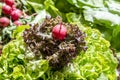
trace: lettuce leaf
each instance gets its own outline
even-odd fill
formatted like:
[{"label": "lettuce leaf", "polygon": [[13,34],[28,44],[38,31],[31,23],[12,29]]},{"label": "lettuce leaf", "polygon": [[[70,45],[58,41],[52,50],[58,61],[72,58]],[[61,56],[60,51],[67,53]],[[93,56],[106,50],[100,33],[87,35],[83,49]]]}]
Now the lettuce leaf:
[{"label": "lettuce leaf", "polygon": [[88,47],[87,51],[84,53],[82,53],[78,56],[77,57],[73,62],[73,64],[71,64],[67,67],[64,70],[65,79],[68,80],[98,80],[96,79],[100,80],[104,80],[103,79],[99,79],[104,76],[105,76],[105,80],[115,80],[116,78],[116,72],[115,72],[117,65],[117,61],[113,56],[112,52],[109,48],[110,45],[108,41],[107,41],[103,38],[101,37],[101,33],[97,30],[96,29],[86,28],[85,32],[87,33],[87,37],[86,39]]},{"label": "lettuce leaf", "polygon": [[48,62],[46,60],[30,61],[28,62],[25,58],[26,51],[25,46],[25,44],[23,40],[22,35],[23,31],[27,28],[28,28],[30,27],[25,25],[23,27],[23,25],[16,28],[18,29],[14,30],[13,35],[13,37],[17,39],[11,41],[6,45],[4,46],[2,55],[0,57],[0,80],[32,80],[37,78],[43,75],[46,71],[48,68]]},{"label": "lettuce leaf", "polygon": [[[103,37],[110,41],[111,43],[111,47],[113,47],[117,49],[119,52],[120,50],[120,41],[119,43],[120,38],[117,36],[120,36],[120,31],[116,29],[118,29],[118,27],[120,27],[120,2],[117,0],[67,0],[69,3],[75,6],[77,7],[75,8],[82,9],[82,14],[81,14],[84,20],[83,24],[89,25],[89,23],[91,27],[94,27],[100,30],[104,35]],[[113,34],[115,33],[116,35]],[[74,13],[76,13],[75,11]]]},{"label": "lettuce leaf", "polygon": [[12,35],[12,39],[13,38],[19,39],[21,37],[22,39],[22,34],[24,30],[30,28],[30,26],[28,25],[20,25],[22,26],[18,26],[14,31]]},{"label": "lettuce leaf", "polygon": [[23,68],[25,64],[24,55],[25,50],[24,45],[24,43],[22,39],[19,40],[14,40],[9,43],[8,44],[4,46],[2,55],[0,57],[0,69],[4,70],[0,73],[1,78],[0,76],[0,78],[1,80],[4,79],[16,79],[20,77],[22,78],[20,79],[24,79],[24,73],[25,75],[24,69],[20,69],[19,72],[19,74],[17,74],[18,72],[17,73],[15,69],[18,68]]}]

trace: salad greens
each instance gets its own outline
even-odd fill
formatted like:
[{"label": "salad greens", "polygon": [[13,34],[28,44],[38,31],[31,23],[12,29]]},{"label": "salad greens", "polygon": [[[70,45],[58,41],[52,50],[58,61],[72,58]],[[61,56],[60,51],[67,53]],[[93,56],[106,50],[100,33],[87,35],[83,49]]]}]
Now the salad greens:
[{"label": "salad greens", "polygon": [[48,66],[48,62],[45,60],[40,60],[27,62],[27,60],[25,60],[25,44],[22,37],[22,32],[27,28],[29,28],[29,26],[23,26],[25,25],[21,26],[17,27],[18,28],[14,31],[13,35],[14,39],[15,37],[16,39],[10,42],[6,45],[4,46],[2,55],[0,57],[0,79],[3,80],[1,79],[8,80],[19,80],[17,79],[22,80],[30,80],[35,79],[39,77],[47,70]]},{"label": "salad greens", "polygon": [[117,60],[113,57],[112,52],[109,48],[110,44],[110,43],[103,38],[102,37],[101,33],[98,30],[89,28],[90,27],[85,28],[84,26],[80,25],[78,26],[85,31],[87,35],[87,37],[86,39],[88,48],[86,52],[80,52],[83,54],[79,54],[75,60],[73,60],[73,63],[71,63],[66,67],[58,71],[52,71],[52,70],[49,66],[47,61],[43,59],[40,58],[38,59],[35,58],[33,53],[30,51],[26,51],[25,46],[25,44],[23,40],[22,33],[24,30],[25,29],[30,27],[28,26],[23,26],[17,27],[17,28],[13,33],[13,37],[16,38],[16,39],[10,42],[6,45],[4,46],[2,55],[0,57],[0,79],[9,80],[31,80],[35,79],[52,80],[89,80],[87,79],[94,80],[107,80],[107,79],[111,80],[115,80],[116,78],[116,72],[115,72],[117,65]]},{"label": "salad greens", "polygon": [[67,0],[69,3],[77,7],[78,8],[83,9],[82,11],[84,19],[85,19],[84,24],[90,23],[87,25],[91,24],[89,25],[98,29],[104,34],[103,37],[104,37],[111,42],[111,47],[113,47],[117,49],[118,50],[120,50],[120,45],[119,47],[120,43],[119,42],[120,38],[117,36],[120,36],[120,29],[119,31],[120,27],[120,2],[116,0],[85,0],[87,1],[83,0]]},{"label": "salad greens", "polygon": [[[34,20],[27,22],[31,24],[41,23],[44,19],[46,15],[53,16],[51,17],[55,17],[58,15],[62,17],[65,22],[68,22],[73,24],[77,24],[86,34],[87,35],[86,40],[88,48],[86,52],[80,52],[76,59],[74,59],[72,63],[69,63],[69,65],[60,70],[56,71],[53,71],[49,65],[48,61],[41,58],[35,58],[34,54],[30,51],[26,51],[26,45],[24,42],[22,35],[24,30],[29,28],[29,26],[25,25],[20,26],[16,28],[12,34],[9,35],[15,40],[12,40],[7,44],[3,47],[2,55],[0,57],[0,80],[117,80],[116,68],[118,63],[116,59],[113,55],[112,53],[113,53],[110,47],[116,48],[119,52],[120,48],[120,41],[119,43],[120,37],[120,1],[118,0],[39,0],[41,1],[35,0],[20,0],[20,1],[24,6],[24,7],[30,14],[34,13],[38,13]],[[98,28],[96,29],[91,29],[93,28]],[[99,28],[100,32],[97,30]],[[109,39],[110,43],[107,41]],[[1,39],[1,35],[0,33],[0,37]]]}]

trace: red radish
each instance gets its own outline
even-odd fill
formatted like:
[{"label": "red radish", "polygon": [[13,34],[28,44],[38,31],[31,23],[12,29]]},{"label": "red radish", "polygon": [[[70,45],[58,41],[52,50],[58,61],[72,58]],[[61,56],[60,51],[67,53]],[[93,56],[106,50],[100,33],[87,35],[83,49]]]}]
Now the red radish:
[{"label": "red radish", "polygon": [[61,23],[62,24],[56,24],[58,25],[54,26],[52,30],[52,34],[54,38],[60,40],[64,40],[67,34],[67,30],[65,26]]},{"label": "red radish", "polygon": [[11,16],[14,21],[19,19],[22,15],[22,11],[18,9],[16,9],[11,12]]},{"label": "red radish", "polygon": [[13,4],[14,6],[14,0],[4,0],[4,2],[8,5],[12,7]]},{"label": "red radish", "polygon": [[0,17],[0,27],[6,27],[10,24],[10,20],[6,17],[2,17],[1,19]]},{"label": "red radish", "polygon": [[17,20],[18,21],[14,21],[14,25],[18,26],[22,25],[22,22],[21,22]]},{"label": "red radish", "polygon": [[2,6],[2,12],[5,14],[10,14],[12,9],[11,7],[5,4]]}]

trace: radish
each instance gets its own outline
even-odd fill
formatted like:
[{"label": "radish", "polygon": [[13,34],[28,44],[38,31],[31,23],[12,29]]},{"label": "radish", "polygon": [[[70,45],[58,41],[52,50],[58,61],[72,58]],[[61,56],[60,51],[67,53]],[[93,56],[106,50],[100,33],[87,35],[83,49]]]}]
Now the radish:
[{"label": "radish", "polygon": [[0,27],[6,27],[10,24],[10,20],[6,17],[2,17],[1,19],[0,17]]},{"label": "radish", "polygon": [[4,0],[4,2],[8,5],[12,7],[14,4],[14,0]]},{"label": "radish", "polygon": [[14,21],[14,25],[18,26],[22,25],[22,22],[21,22],[17,20],[18,21]]},{"label": "radish", "polygon": [[60,40],[64,40],[67,34],[67,30],[65,26],[61,23],[62,24],[56,24],[58,25],[54,26],[52,30],[52,34],[54,38]]},{"label": "radish", "polygon": [[16,9],[12,11],[11,14],[12,20],[14,20],[14,21],[19,19],[22,15],[22,11],[18,9]]},{"label": "radish", "polygon": [[10,14],[12,9],[11,7],[5,4],[3,4],[2,8],[2,12],[5,14]]}]

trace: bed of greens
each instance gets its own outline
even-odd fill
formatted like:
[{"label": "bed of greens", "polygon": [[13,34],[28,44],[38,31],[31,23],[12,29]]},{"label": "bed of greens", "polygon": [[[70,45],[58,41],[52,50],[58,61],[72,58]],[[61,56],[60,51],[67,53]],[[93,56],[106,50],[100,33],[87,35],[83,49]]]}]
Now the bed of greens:
[{"label": "bed of greens", "polygon": [[[0,19],[3,18],[0,21],[0,80],[119,80],[120,78],[119,74],[120,68],[120,59],[119,61],[120,53],[120,13],[120,0],[26,0],[0,0]],[[6,7],[5,5],[9,5],[11,8]],[[18,11],[19,15],[15,15]],[[56,27],[54,32],[53,28]],[[8,2],[13,1],[15,2]],[[11,11],[7,10],[10,9]]]}]

